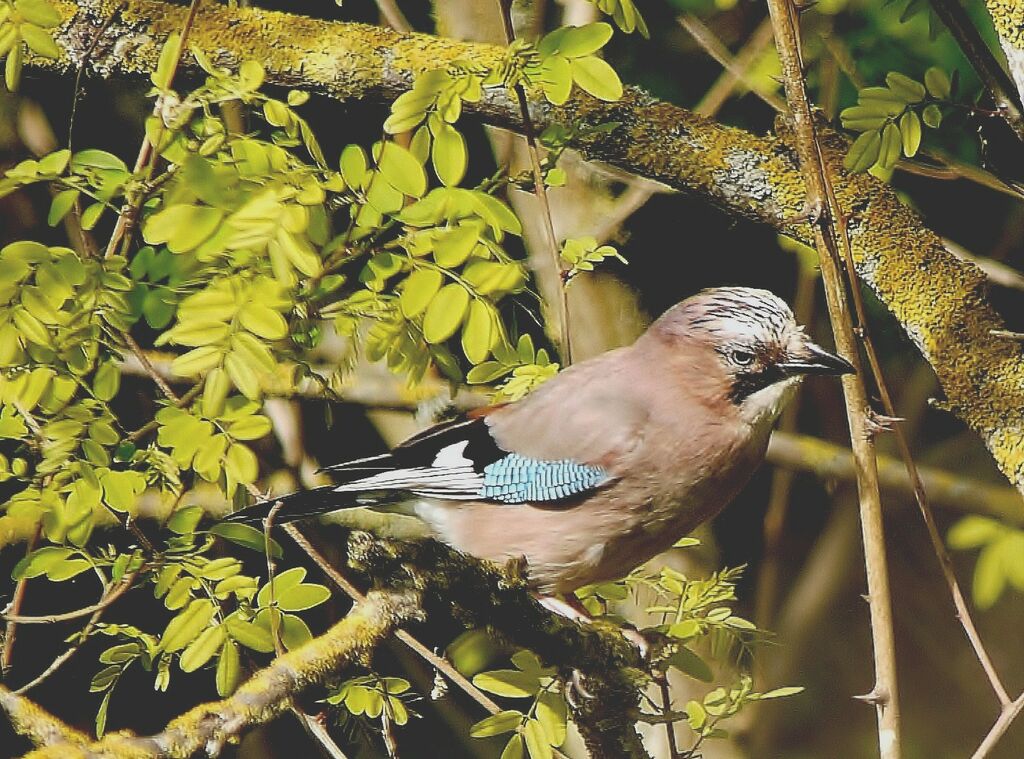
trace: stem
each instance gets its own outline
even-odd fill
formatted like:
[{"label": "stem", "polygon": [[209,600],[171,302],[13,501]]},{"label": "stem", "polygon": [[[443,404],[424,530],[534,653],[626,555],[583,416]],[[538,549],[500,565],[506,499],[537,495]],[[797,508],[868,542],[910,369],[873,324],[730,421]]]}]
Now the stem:
[{"label": "stem", "polygon": [[[572,350],[570,332],[569,311],[564,279],[564,270],[561,263],[558,242],[553,224],[552,214],[544,182],[536,138],[536,133],[529,110],[529,103],[522,84],[516,84],[514,88],[523,120],[523,133],[528,145],[534,182],[534,192],[540,205],[544,227],[549,243],[553,270],[556,274],[558,309],[558,329],[560,353],[563,365],[568,367],[572,362]],[[511,44],[516,38],[511,16],[512,0],[498,0],[501,11],[502,21],[507,44]]]},{"label": "stem", "polygon": [[1004,706],[998,718],[981,743],[972,755],[971,759],[983,759],[989,755],[991,751],[1024,707],[1024,692],[1012,702]]},{"label": "stem", "polygon": [[884,759],[898,759],[901,754],[900,725],[894,636],[878,477],[872,432],[868,418],[870,411],[845,288],[833,220],[841,214],[827,188],[828,180],[806,93],[798,40],[796,11],[790,0],[767,0],[782,65],[786,95],[795,124],[795,142],[807,194],[806,207],[814,224],[814,234],[834,336],[839,353],[857,368],[857,374],[844,376],[842,382],[856,467],[875,664],[875,681],[869,697],[876,707],[880,756]]},{"label": "stem", "polygon": [[[2,652],[0,652],[0,674],[5,676],[11,664],[13,657],[13,649],[16,637],[17,621],[5,616],[7,623],[5,630]],[[22,577],[16,585],[10,608],[12,614],[16,617],[24,601],[27,585],[27,577]],[[26,557],[33,551],[40,534],[40,528],[37,527],[35,532],[26,547]]]},{"label": "stem", "polygon": [[[675,720],[667,719],[665,722],[667,742],[670,759],[677,759],[680,755],[674,730]],[[659,684],[663,701],[664,713],[671,714],[671,697],[667,673],[663,673],[663,678]]]}]

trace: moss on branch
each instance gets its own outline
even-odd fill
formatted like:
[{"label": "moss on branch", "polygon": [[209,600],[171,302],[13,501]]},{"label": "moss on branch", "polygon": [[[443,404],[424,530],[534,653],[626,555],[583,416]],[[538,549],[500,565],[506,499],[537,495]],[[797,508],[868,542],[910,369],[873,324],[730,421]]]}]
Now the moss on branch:
[{"label": "moss on branch", "polygon": [[171,721],[161,733],[146,738],[123,732],[113,733],[93,743],[84,734],[68,727],[29,700],[0,687],[0,704],[7,712],[15,728],[42,747],[28,754],[26,759],[148,759],[158,757],[186,758],[204,752],[214,756],[223,745],[253,726],[268,722],[286,710],[296,697],[352,665],[367,665],[374,649],[398,626],[421,615],[418,595],[414,590],[372,593],[326,633],[303,646],[279,657],[240,686],[232,696],[219,701],[200,705]]},{"label": "moss on branch", "polygon": [[[1005,325],[987,300],[983,274],[972,264],[957,259],[888,186],[867,174],[847,175],[841,166],[846,140],[834,134],[825,140],[825,160],[833,176],[840,206],[849,217],[849,230],[858,273],[882,300],[934,368],[948,398],[948,407],[980,435],[1002,471],[1017,488],[1024,490],[1024,365],[1019,344],[990,334]],[[704,198],[727,211],[766,223],[795,238],[810,241],[811,226],[798,222],[804,201],[803,186],[789,135],[761,136],[715,123],[630,87],[620,102],[604,103],[577,93],[564,107],[552,108],[531,92],[533,119],[540,128],[553,122],[589,124],[619,123],[612,132],[576,138],[574,145],[582,154]],[[330,22],[264,10],[203,4],[189,39],[222,64],[233,65],[245,58],[261,61],[273,83],[301,87],[341,100],[364,98],[387,102],[409,87],[416,74],[466,58],[485,65],[499,59],[501,48],[357,24]],[[56,0],[65,21],[57,35],[65,54],[56,61],[33,60],[34,64],[69,72],[99,37],[86,68],[102,75],[146,75],[154,68],[163,38],[181,27],[186,9],[153,0]],[[503,92],[492,89],[473,110],[486,121],[513,129],[522,129],[519,107]],[[1020,37],[1020,5],[1013,0],[988,0],[1000,29]]]}]

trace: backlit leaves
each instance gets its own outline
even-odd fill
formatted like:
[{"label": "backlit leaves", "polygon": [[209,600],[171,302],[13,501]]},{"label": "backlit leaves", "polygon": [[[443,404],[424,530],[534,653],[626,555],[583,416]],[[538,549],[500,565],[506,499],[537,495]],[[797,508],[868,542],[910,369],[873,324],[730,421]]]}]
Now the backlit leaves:
[{"label": "backlit leaves", "polygon": [[899,72],[891,72],[886,76],[886,87],[875,86],[862,88],[858,94],[858,105],[844,109],[840,114],[843,127],[861,133],[850,148],[845,159],[845,167],[852,172],[864,171],[876,165],[883,169],[891,169],[902,156],[909,158],[916,155],[920,147],[922,136],[922,123],[935,130],[941,125],[942,115],[941,105],[948,102],[954,90],[953,83],[943,70],[934,67],[926,70],[923,84]]}]

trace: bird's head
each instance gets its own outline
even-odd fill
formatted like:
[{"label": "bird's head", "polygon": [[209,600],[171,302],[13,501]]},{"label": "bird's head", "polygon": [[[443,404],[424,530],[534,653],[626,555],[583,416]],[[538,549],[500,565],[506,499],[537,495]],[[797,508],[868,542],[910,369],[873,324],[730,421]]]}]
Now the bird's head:
[{"label": "bird's head", "polygon": [[725,287],[706,290],[676,305],[656,321],[651,330],[663,338],[679,342],[684,349],[697,350],[714,365],[710,367],[703,361],[708,384],[713,385],[739,410],[741,418],[752,424],[773,423],[803,377],[809,374],[839,375],[854,372],[854,367],[849,362],[815,344],[797,323],[788,305],[768,290],[742,287]]}]

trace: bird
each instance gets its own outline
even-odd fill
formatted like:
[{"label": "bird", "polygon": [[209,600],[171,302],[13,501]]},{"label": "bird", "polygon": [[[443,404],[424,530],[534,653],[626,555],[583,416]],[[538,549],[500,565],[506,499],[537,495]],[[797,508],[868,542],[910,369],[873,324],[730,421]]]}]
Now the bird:
[{"label": "bird", "polygon": [[720,512],[745,485],[763,459],[773,425],[804,376],[853,373],[852,364],[812,342],[785,302],[767,290],[744,287],[719,287],[699,292],[668,309],[634,342],[570,366],[519,400],[474,410],[420,432],[387,453],[326,467],[335,484],[273,498],[230,514],[228,521],[261,522],[276,507],[274,521],[282,523],[350,507],[371,505],[414,514],[427,523],[436,539],[463,553],[495,563],[523,559],[532,588],[550,609],[572,616],[579,605],[564,600],[584,585],[620,579]]}]

